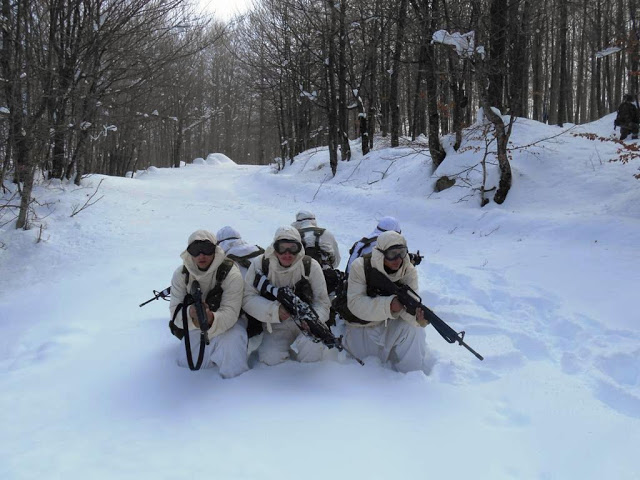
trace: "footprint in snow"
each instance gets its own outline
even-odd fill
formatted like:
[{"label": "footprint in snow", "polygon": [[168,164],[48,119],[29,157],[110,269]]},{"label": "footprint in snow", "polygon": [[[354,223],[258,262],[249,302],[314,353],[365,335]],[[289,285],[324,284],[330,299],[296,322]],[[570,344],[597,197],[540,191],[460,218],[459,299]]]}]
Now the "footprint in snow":
[{"label": "footprint in snow", "polygon": [[84,329],[64,327],[49,333],[44,341],[34,341],[24,340],[17,346],[12,359],[8,359],[7,370],[17,370],[44,362],[49,362],[54,359],[62,356],[66,352],[70,350],[76,345],[83,342],[88,337]]},{"label": "footprint in snow", "polygon": [[522,412],[515,409],[506,403],[500,402],[492,413],[485,419],[488,424],[499,427],[525,427],[530,424],[531,420],[529,416]]}]

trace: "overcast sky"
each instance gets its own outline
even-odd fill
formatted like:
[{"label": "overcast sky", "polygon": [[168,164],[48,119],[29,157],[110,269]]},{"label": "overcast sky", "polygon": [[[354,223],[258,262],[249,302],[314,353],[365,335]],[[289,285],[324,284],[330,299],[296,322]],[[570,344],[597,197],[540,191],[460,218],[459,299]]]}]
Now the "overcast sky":
[{"label": "overcast sky", "polygon": [[197,0],[203,12],[209,13],[213,13],[218,17],[224,20],[228,20],[236,13],[242,13],[248,9],[251,0]]}]

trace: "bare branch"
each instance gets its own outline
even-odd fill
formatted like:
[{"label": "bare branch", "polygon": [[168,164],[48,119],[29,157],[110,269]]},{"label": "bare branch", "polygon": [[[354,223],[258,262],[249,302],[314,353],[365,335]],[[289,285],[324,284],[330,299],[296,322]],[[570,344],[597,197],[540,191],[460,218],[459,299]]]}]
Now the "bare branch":
[{"label": "bare branch", "polygon": [[82,207],[77,204],[73,206],[73,210],[71,216],[69,217],[73,217],[85,209],[93,205],[97,202],[104,197],[104,195],[98,198],[94,201],[91,201],[97,193],[100,186],[105,179],[101,179],[98,185],[93,193],[89,197]]}]

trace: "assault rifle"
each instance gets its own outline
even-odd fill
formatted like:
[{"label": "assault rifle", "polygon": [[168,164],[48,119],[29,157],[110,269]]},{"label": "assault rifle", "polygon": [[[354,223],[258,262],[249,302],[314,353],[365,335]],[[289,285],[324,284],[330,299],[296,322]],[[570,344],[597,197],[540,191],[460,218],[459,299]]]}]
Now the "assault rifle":
[{"label": "assault rifle", "polygon": [[409,252],[408,255],[411,263],[415,266],[419,265],[420,264],[424,257],[424,256],[420,254],[419,250],[415,253],[413,253]]},{"label": "assault rifle", "polygon": [[290,287],[276,287],[271,284],[267,277],[260,270],[256,270],[256,274],[254,280],[253,285],[263,297],[273,301],[276,300],[288,311],[301,332],[315,343],[321,342],[330,349],[335,347],[339,351],[345,351],[360,364],[364,366],[364,362],[351,353],[342,343],[342,336],[336,337],[331,331],[329,327],[319,320],[317,312],[306,302],[296,295]]},{"label": "assault rifle", "polygon": [[447,324],[431,310],[423,304],[420,296],[407,285],[398,285],[377,269],[372,268],[368,275],[368,284],[375,289],[385,295],[395,295],[405,308],[409,314],[414,315],[419,307],[424,313],[424,318],[429,321],[440,335],[449,343],[458,343],[463,346],[480,360],[484,358],[464,342],[464,330],[458,333]]},{"label": "assault rifle", "polygon": [[[191,289],[190,294],[192,303],[186,299],[182,309],[183,314],[182,319],[183,323],[185,346],[185,352],[190,370],[199,370],[204,360],[205,345],[209,345],[210,343],[207,333],[209,326],[207,317],[202,300],[202,291],[198,281],[194,280]],[[200,339],[200,343],[198,357],[196,364],[193,363],[192,353],[186,313],[188,306],[193,303],[195,307],[201,332]]]},{"label": "assault rifle", "polygon": [[205,311],[203,302],[202,297],[202,291],[199,282],[194,279],[191,289],[190,293],[193,300],[197,315],[198,319],[199,326],[201,331],[201,340],[205,340],[206,344],[209,345],[208,335],[206,334],[209,329],[208,319]]},{"label": "assault rifle", "polygon": [[169,301],[171,287],[168,287],[163,290],[159,292],[153,289],[154,297],[140,304],[139,307],[141,307],[153,301],[157,300],[161,298],[164,300]]}]

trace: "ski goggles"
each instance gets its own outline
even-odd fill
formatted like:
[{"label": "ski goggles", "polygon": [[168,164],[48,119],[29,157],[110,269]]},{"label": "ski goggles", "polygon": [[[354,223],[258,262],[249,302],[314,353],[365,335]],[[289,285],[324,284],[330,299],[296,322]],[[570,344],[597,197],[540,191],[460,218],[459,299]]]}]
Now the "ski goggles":
[{"label": "ski goggles", "polygon": [[196,257],[202,254],[209,256],[214,254],[216,249],[216,245],[208,240],[196,240],[187,247],[187,251],[191,256]]},{"label": "ski goggles", "polygon": [[393,261],[399,259],[399,258],[403,259],[407,256],[408,252],[408,247],[401,245],[394,245],[383,251],[384,250],[377,249],[383,253],[385,259],[389,261]]},{"label": "ski goggles", "polygon": [[279,254],[292,253],[290,254],[296,255],[302,250],[302,246],[299,242],[290,240],[282,239],[284,240],[279,240],[274,243],[274,250]]}]

